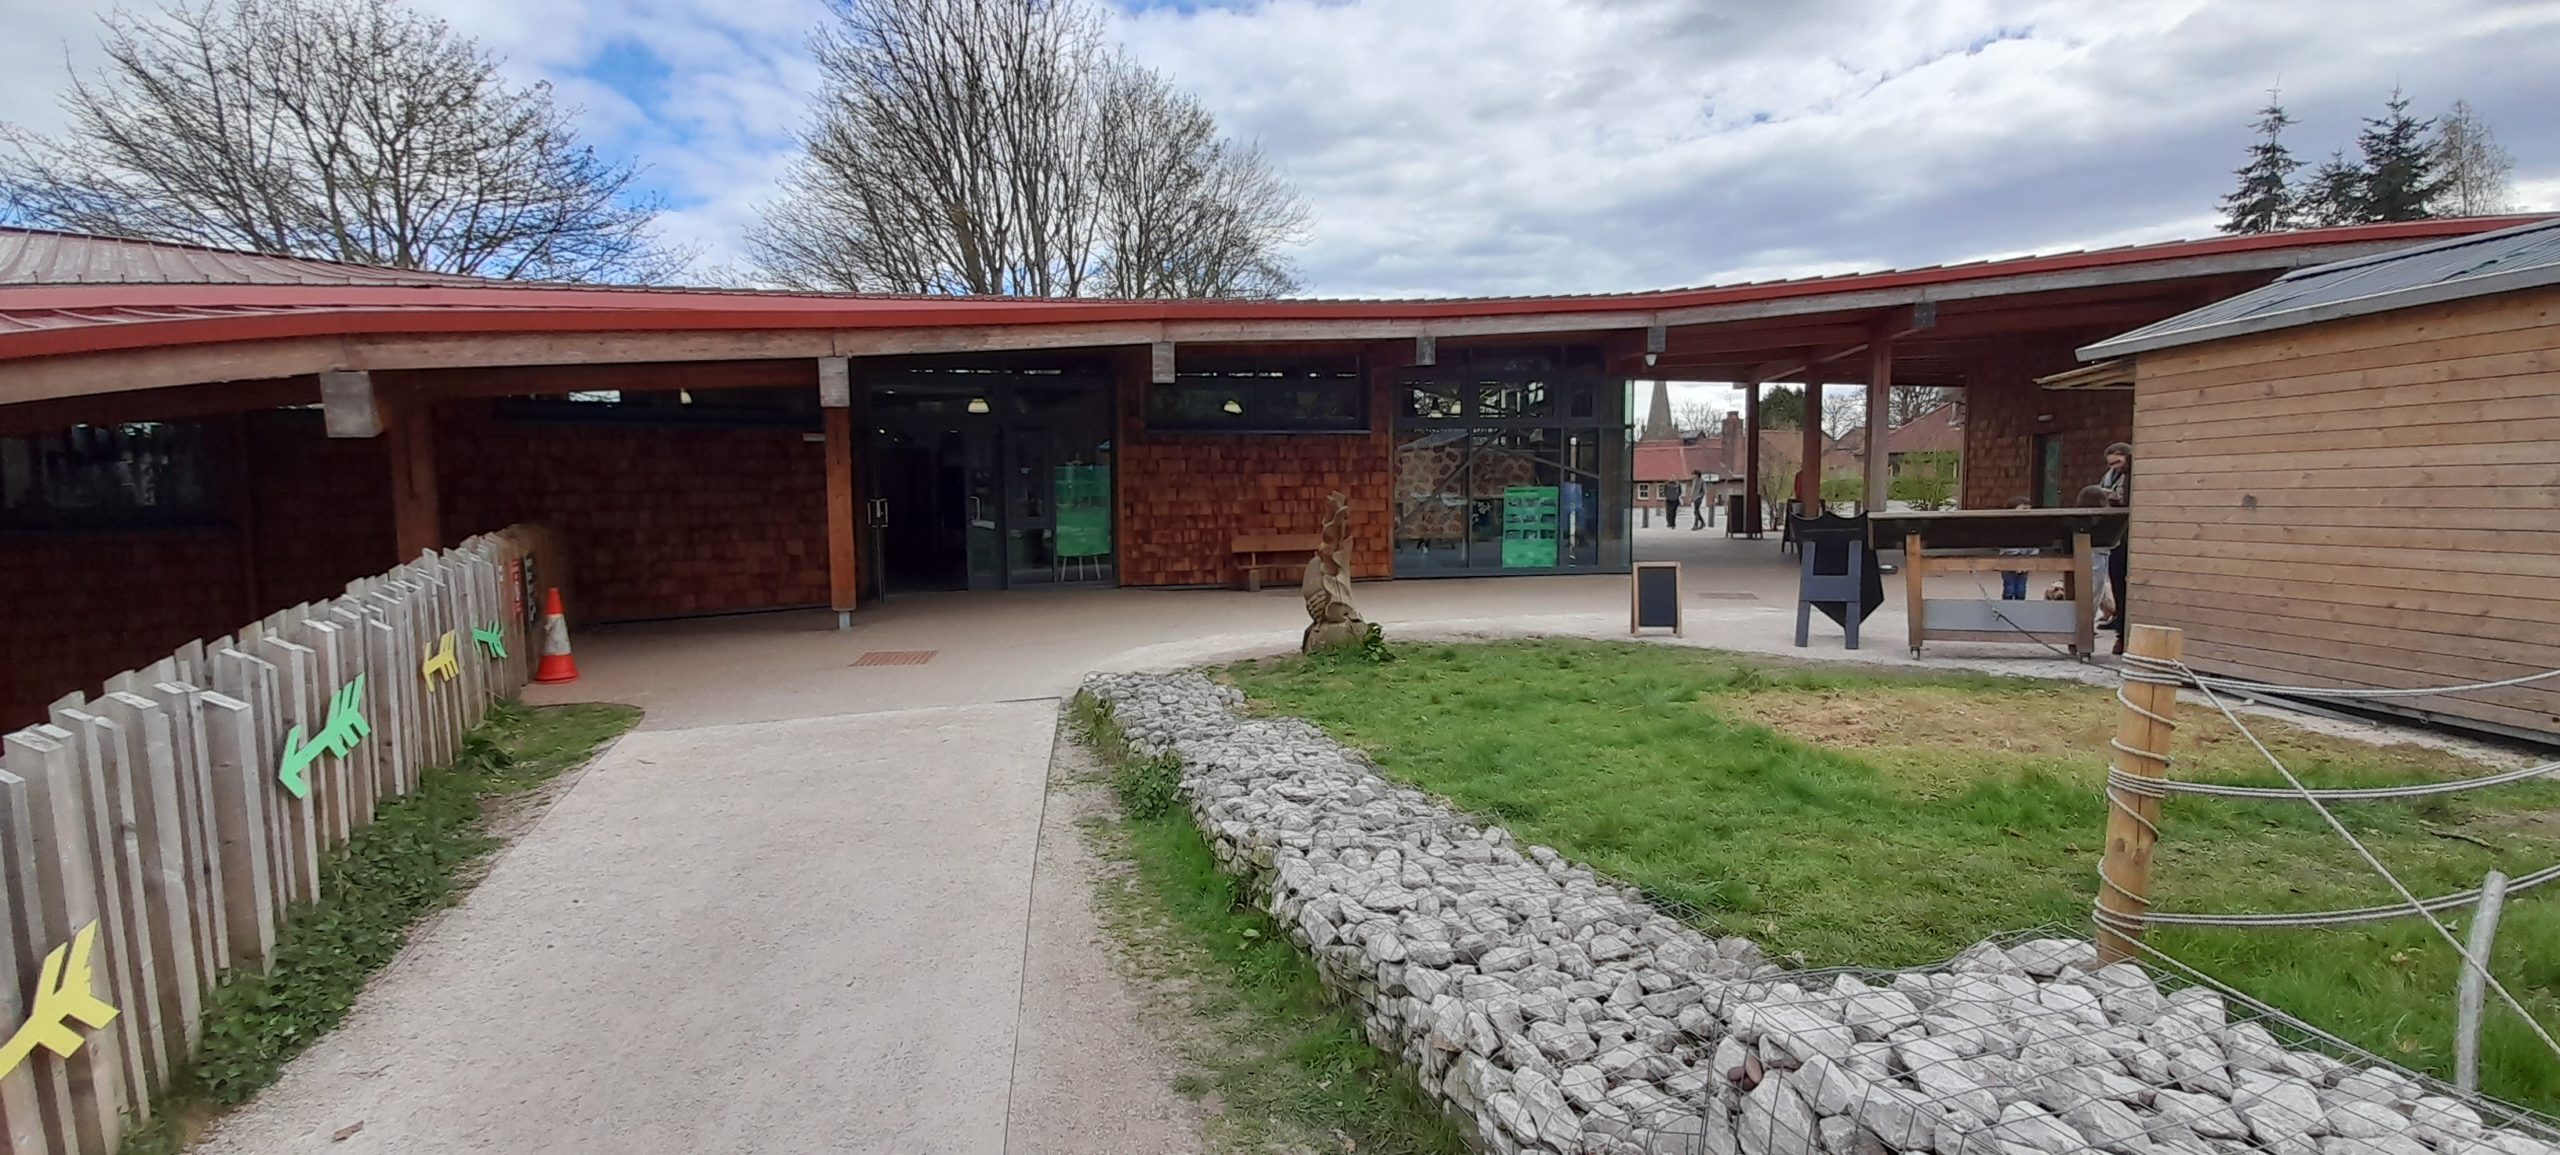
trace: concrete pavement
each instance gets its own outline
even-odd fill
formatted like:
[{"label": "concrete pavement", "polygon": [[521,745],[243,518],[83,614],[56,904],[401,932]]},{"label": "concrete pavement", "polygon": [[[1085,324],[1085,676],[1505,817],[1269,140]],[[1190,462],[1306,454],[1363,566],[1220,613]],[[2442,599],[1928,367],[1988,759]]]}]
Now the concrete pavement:
[{"label": "concrete pavement", "polygon": [[465,904],[432,926],[372,985],[351,1021],[294,1064],[278,1085],[224,1123],[200,1149],[214,1153],[588,1151],[992,1153],[1004,1151],[1033,869],[1056,705],[1036,702],[644,731],[626,737],[503,859]]},{"label": "concrete pavement", "polygon": [[[1196,1111],[1171,1091],[1174,1060],[1148,1032],[1090,906],[1091,863],[1045,789],[1060,699],[1091,669],[1157,669],[1293,649],[1304,618],[1295,592],[1093,590],[900,598],[863,612],[845,632],[825,613],[788,613],[582,631],[580,683],[532,689],[532,701],[603,700],[642,705],[647,716],[502,858],[466,902],[433,923],[369,989],[350,1020],[202,1143],[207,1153],[562,1151],[1029,1153],[1175,1152],[1196,1147]],[[1688,636],[1656,642],[1904,664],[1897,605],[1877,614],[1863,655],[1844,652],[1835,627],[1808,652],[1791,647],[1793,568],[1770,542],[1736,542],[1686,529],[1639,531],[1641,557],[1684,560]],[[1396,637],[1626,636],[1626,579],[1593,576],[1362,584],[1357,602]],[[1926,664],[2084,677],[2097,671],[2016,646],[1935,649]],[[933,652],[919,664],[857,665],[874,651]]]}]

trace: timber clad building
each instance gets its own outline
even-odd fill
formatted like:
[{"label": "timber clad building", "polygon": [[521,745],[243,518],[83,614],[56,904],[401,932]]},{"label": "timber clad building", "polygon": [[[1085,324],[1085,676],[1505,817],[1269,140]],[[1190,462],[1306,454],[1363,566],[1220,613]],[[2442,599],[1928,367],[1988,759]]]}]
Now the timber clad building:
[{"label": "timber clad building", "polygon": [[[2436,221],[2189,242],[1863,275],[1606,296],[1404,301],[1054,301],[528,285],[27,230],[0,230],[0,729],[26,724],[62,693],[476,532],[524,521],[551,527],[565,548],[572,615],[604,621],[862,603],[917,591],[1229,584],[1241,536],[1310,533],[1327,493],[1349,495],[1361,578],[1624,571],[1635,482],[1626,382],[1648,378],[1954,386],[1966,389],[1964,504],[1991,507],[2018,493],[2066,493],[2099,472],[2103,446],[2138,434],[2134,398],[2123,391],[2038,389],[2085,344],[2251,291],[2290,271],[2515,223]],[[2468,561],[2460,582],[2522,610],[2554,554]],[[2466,441],[2455,453],[2486,501],[2535,467]],[[1505,549],[1506,503],[1525,490],[1550,525],[1553,550]],[[2247,356],[2197,349],[2194,388],[2228,388]],[[1757,413],[1746,413],[1739,473],[1760,473]],[[2466,542],[2523,532],[2474,507]],[[2526,357],[2511,329],[2482,330],[2498,357]],[[1870,499],[1881,501],[1887,462],[1864,461]],[[2191,484],[2146,471],[2146,494]],[[2165,417],[2139,441],[2186,436]]]},{"label": "timber clad building", "polygon": [[[2502,682],[2560,668],[2560,222],[2546,222],[2303,271],[2265,287],[2090,347],[2090,358],[2130,357],[2137,458],[2130,599],[2139,619],[2184,628],[2190,664],[2276,684],[2405,688]],[[2560,734],[2560,676],[2474,692],[2377,702],[2434,718],[2549,740]]]}]

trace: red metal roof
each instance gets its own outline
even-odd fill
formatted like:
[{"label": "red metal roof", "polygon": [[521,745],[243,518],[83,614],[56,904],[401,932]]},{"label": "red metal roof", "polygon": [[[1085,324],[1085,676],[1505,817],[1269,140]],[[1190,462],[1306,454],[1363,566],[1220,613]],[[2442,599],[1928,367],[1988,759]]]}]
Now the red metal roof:
[{"label": "red metal roof", "polygon": [[2466,235],[2531,219],[2511,217],[2429,221],[2231,237],[1807,279],[1602,295],[1391,300],[1125,301],[966,297],[892,297],[733,290],[575,286],[482,280],[144,242],[0,228],[0,360],[83,352],[293,337],[392,334],[840,329],[1179,321],[1427,321],[1450,318],[1556,317],[1566,329],[1576,315],[1693,308],[2093,269],[2224,254]]},{"label": "red metal roof", "polygon": [[489,283],[483,278],[220,249],[200,245],[0,227],[0,286],[102,284],[369,285],[475,286]]}]

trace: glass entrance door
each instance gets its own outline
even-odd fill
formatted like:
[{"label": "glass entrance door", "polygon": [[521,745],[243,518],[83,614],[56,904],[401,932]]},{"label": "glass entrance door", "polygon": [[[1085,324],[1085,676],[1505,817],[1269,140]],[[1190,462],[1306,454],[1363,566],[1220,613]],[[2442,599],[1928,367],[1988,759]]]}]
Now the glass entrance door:
[{"label": "glass entrance door", "polygon": [[1107,380],[1090,382],[948,370],[949,382],[916,370],[895,385],[877,384],[868,392],[871,439],[864,515],[874,595],[1107,583],[1114,579],[1110,393]]},{"label": "glass entrance door", "polygon": [[997,495],[995,428],[903,422],[873,426],[871,484],[866,512],[880,594],[1001,588],[1002,582],[997,522],[1001,512]]}]

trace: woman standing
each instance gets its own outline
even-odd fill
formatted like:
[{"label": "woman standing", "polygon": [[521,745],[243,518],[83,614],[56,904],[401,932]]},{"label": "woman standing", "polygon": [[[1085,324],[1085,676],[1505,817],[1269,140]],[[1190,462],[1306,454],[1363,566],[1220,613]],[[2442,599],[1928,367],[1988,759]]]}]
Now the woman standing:
[{"label": "woman standing", "polygon": [[[2129,516],[2125,529],[2110,552],[2107,563],[2108,579],[2116,610],[2114,618],[2103,625],[2116,631],[2114,653],[2124,653],[2124,626],[2129,615],[2126,593],[2130,539]],[[2105,502],[2110,507],[2129,508],[2132,482],[2133,450],[2128,443],[2119,442],[2108,446],[2105,454],[2108,467],[2098,486],[2105,494]]]}]

